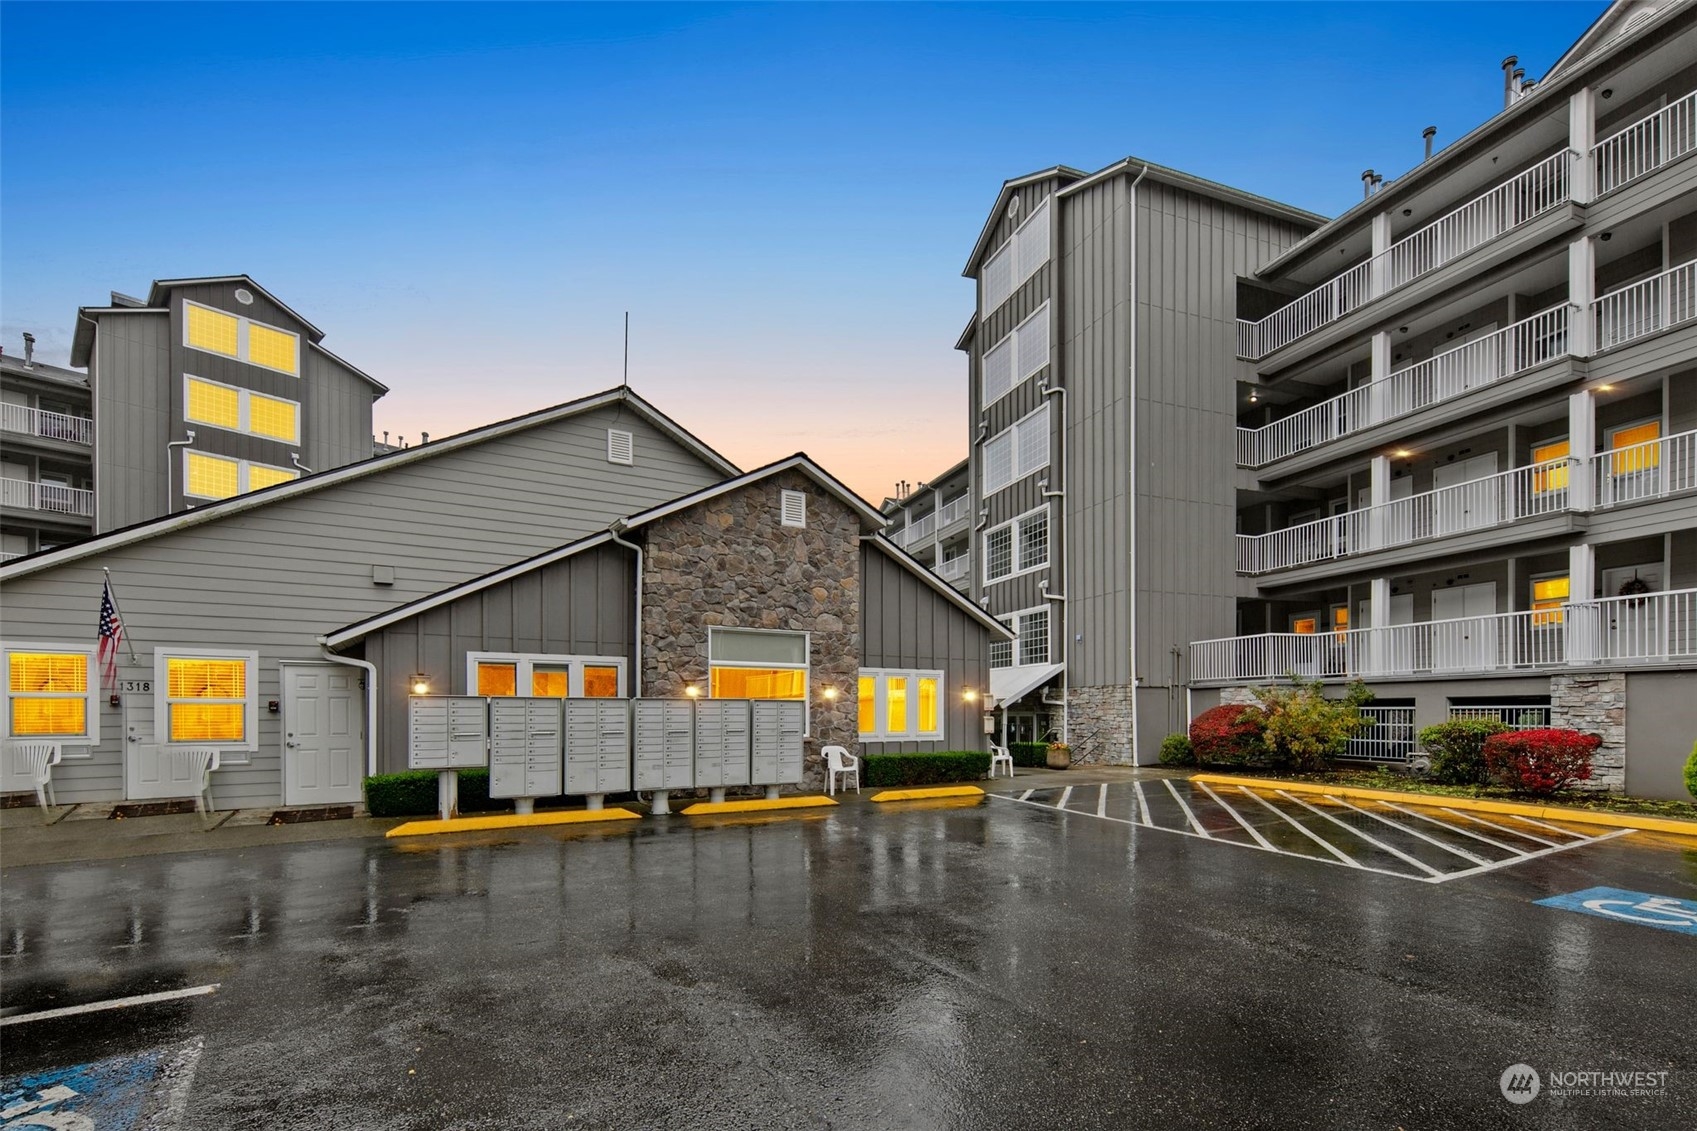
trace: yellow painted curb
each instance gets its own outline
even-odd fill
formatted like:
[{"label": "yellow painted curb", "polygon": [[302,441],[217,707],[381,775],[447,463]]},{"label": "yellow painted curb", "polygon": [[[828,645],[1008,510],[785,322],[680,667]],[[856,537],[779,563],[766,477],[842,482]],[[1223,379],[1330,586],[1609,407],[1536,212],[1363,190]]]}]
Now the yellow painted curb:
[{"label": "yellow painted curb", "polygon": [[1298,782],[1208,773],[1192,774],[1189,780],[1213,785],[1246,786],[1253,788],[1407,803],[1469,811],[1514,815],[1692,837],[1697,837],[1697,821],[1619,813],[1582,810],[1556,806],[1425,794],[1308,782]]},{"label": "yellow painted curb", "polygon": [[573,810],[538,813],[524,815],[510,814],[415,821],[408,822],[388,831],[386,837],[399,837],[458,832],[560,825],[568,824],[640,819],[640,815],[622,808],[609,808],[598,810]]},{"label": "yellow painted curb", "polygon": [[870,800],[877,803],[941,798],[981,797],[985,792],[977,786],[949,786],[899,790],[886,790],[872,796]]},{"label": "yellow painted curb", "polygon": [[754,799],[717,802],[700,802],[692,804],[679,811],[685,815],[704,815],[754,812],[832,806],[839,805],[835,800],[821,796],[797,796],[774,799]]}]

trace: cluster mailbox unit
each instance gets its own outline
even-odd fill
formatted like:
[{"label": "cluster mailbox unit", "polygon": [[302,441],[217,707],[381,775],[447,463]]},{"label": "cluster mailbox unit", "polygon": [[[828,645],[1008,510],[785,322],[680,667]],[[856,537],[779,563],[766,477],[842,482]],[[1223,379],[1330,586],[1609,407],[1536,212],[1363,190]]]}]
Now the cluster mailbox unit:
[{"label": "cluster mailbox unit", "polygon": [[766,786],[768,797],[776,797],[778,786],[802,782],[805,705],[797,701],[748,700],[572,699],[528,697],[414,696],[409,701],[408,767],[440,771],[440,808],[445,817],[457,810],[457,769],[488,766],[490,773],[489,797],[514,799],[517,812],[530,813],[538,796],[585,795],[589,809],[600,809],[607,793],[652,791],[652,813],[668,814],[670,790],[709,788],[713,800],[722,800],[727,786]]}]

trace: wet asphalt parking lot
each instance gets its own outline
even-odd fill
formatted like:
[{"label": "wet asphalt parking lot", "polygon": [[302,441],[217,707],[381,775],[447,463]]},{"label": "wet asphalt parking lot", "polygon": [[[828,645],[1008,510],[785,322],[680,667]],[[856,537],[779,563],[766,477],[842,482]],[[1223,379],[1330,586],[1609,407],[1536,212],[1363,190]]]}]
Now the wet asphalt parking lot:
[{"label": "wet asphalt parking lot", "polygon": [[[113,1102],[95,1125],[203,1128],[911,1128],[1444,1127],[1676,1128],[1697,1125],[1697,937],[1533,902],[1598,886],[1697,900],[1697,845],[1590,828],[1493,830],[1423,809],[1424,818],[1350,812],[1322,799],[1215,795],[1157,780],[1025,791],[1017,782],[974,804],[847,805],[818,816],[648,820],[627,827],[315,843],[7,869],[0,894],[0,1004],[6,1018],[137,994],[217,985],[198,996],[0,1028],[7,1082],[0,1127],[24,1126],[45,1089],[144,1077],[151,1094]],[[1560,1071],[1666,1072],[1660,1095],[1560,1095],[1549,1081]],[[1517,1062],[1540,1072],[1544,1091],[1525,1105],[1506,1101],[1498,1077]]]}]

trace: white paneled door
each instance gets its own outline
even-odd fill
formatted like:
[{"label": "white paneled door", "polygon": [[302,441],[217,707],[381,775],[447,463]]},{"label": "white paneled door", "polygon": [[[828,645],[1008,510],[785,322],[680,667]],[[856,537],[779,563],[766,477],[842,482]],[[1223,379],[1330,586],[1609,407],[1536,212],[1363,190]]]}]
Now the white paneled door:
[{"label": "white paneled door", "polygon": [[1432,596],[1432,621],[1455,622],[1444,626],[1433,637],[1433,670],[1482,671],[1495,669],[1497,661],[1497,618],[1496,585],[1493,581],[1433,590]]},{"label": "white paneled door", "polygon": [[339,665],[291,664],[283,666],[284,749],[283,753],[284,805],[345,804],[360,801],[365,758],[363,695],[354,669]]},{"label": "white paneled door", "polygon": [[1500,483],[1489,478],[1497,473],[1497,453],[1491,452],[1436,467],[1433,473],[1435,516],[1433,533],[1441,535],[1494,526],[1500,519]]},{"label": "white paneled door", "polygon": [[153,686],[153,669],[136,667],[119,669],[119,686],[123,712],[126,785],[125,795],[128,800],[144,800],[193,797],[196,791],[193,770],[180,759],[171,757],[162,750],[155,729],[155,698]]}]

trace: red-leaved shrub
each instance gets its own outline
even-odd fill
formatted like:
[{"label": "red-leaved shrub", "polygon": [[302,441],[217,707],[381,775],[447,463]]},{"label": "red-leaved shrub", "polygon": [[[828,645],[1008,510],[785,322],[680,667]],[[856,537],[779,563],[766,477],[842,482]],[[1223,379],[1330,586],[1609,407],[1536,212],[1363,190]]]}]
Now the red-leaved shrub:
[{"label": "red-leaved shrub", "polygon": [[1485,739],[1483,753],[1488,773],[1506,787],[1534,794],[1550,794],[1592,777],[1592,757],[1601,744],[1600,736],[1568,729],[1547,728],[1503,732]]},{"label": "red-leaved shrub", "polygon": [[1189,734],[1196,762],[1202,765],[1227,766],[1246,766],[1266,761],[1268,754],[1263,738],[1264,714],[1259,707],[1227,704],[1206,710],[1192,722]]}]

